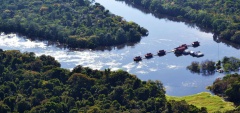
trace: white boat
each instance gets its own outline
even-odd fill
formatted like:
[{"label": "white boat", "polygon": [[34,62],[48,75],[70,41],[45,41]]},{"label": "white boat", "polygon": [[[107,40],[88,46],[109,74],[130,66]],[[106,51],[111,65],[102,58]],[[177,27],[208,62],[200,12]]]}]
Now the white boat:
[{"label": "white boat", "polygon": [[190,50],[185,50],[184,49],[183,54],[187,55],[190,54]]},{"label": "white boat", "polygon": [[205,55],[199,51],[196,52],[195,51],[193,55],[197,57],[201,57]]},{"label": "white boat", "polygon": [[195,52],[194,51],[190,51],[189,53],[190,55],[194,55]]}]

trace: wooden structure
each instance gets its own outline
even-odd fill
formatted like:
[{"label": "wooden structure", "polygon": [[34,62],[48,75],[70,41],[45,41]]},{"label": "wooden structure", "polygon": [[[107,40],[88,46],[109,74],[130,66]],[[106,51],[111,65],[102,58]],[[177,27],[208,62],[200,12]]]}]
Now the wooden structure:
[{"label": "wooden structure", "polygon": [[200,46],[200,42],[196,41],[191,44],[193,45],[191,46],[196,47]]},{"label": "wooden structure", "polygon": [[159,50],[158,53],[159,56],[164,56],[166,53],[166,51],[164,50]]},{"label": "wooden structure", "polygon": [[142,59],[142,57],[141,56],[137,56],[132,60],[137,61],[141,61]]},{"label": "wooden structure", "polygon": [[153,56],[153,54],[151,53],[147,53],[146,55],[145,53],[145,58],[152,58]]}]

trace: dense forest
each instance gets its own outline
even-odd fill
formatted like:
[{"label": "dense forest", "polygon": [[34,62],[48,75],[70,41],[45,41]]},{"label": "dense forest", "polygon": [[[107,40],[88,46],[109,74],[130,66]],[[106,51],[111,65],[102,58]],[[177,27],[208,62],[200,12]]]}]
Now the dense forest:
[{"label": "dense forest", "polygon": [[235,43],[240,44],[240,0],[116,0],[119,1],[124,1],[128,4],[131,4],[136,6],[148,10],[154,14],[161,14],[170,16],[175,17],[179,19],[184,19],[196,24],[201,27],[206,28],[212,29],[212,30],[219,38],[230,41]]},{"label": "dense forest", "polygon": [[44,55],[36,57],[34,53],[30,52],[26,52],[22,53],[17,50],[12,50],[4,51],[0,49],[0,113],[15,112],[24,113],[28,112],[35,113],[42,113],[46,112],[55,113],[68,113],[66,112],[75,113],[81,112],[98,113],[111,113],[115,112],[136,113],[146,112],[157,113],[171,113],[176,112],[183,113],[206,113],[206,108],[199,109],[195,106],[189,105],[184,101],[167,101],[165,95],[165,91],[161,82],[159,81],[142,81],[135,76],[121,70],[115,71],[110,71],[110,69],[105,69],[104,71],[94,70],[80,66],[75,67],[72,71],[66,69],[60,68],[60,64],[53,57]]},{"label": "dense forest", "polygon": [[55,42],[59,42],[67,45],[71,48],[94,48],[100,46],[108,46],[126,43],[129,42],[136,42],[140,41],[141,37],[148,35],[148,31],[144,28],[133,22],[129,22],[125,21],[122,17],[112,14],[100,4],[96,3],[95,4],[90,1],[86,0],[0,0],[0,31],[9,32],[14,32],[36,39],[51,40]]}]

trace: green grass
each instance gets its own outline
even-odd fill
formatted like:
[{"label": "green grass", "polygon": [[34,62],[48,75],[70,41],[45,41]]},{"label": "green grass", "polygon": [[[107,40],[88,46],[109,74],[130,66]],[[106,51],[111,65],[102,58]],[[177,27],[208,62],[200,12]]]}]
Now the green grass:
[{"label": "green grass", "polygon": [[203,92],[198,94],[193,95],[180,97],[170,96],[166,96],[167,98],[167,100],[175,100],[177,101],[184,100],[189,104],[195,105],[196,106],[200,108],[202,107],[206,107],[208,112],[211,113],[218,111],[223,112],[228,111],[226,110],[231,110],[235,108],[233,103],[224,101],[221,97],[214,95],[211,94],[207,92]]}]

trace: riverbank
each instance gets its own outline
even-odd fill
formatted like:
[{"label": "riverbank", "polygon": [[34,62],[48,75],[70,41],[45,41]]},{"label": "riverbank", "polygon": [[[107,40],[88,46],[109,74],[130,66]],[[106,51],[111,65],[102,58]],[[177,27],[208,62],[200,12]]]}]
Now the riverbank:
[{"label": "riverbank", "polygon": [[221,97],[214,95],[208,92],[202,92],[197,94],[186,96],[180,96],[182,97],[174,96],[168,96],[168,95],[166,96],[168,101],[170,100],[174,100],[179,101],[184,100],[189,104],[191,104],[198,107],[198,108],[205,107],[206,107],[208,112],[211,113],[218,112],[216,111],[225,112],[229,110],[233,110],[235,107],[233,103],[231,102],[224,101]]}]

